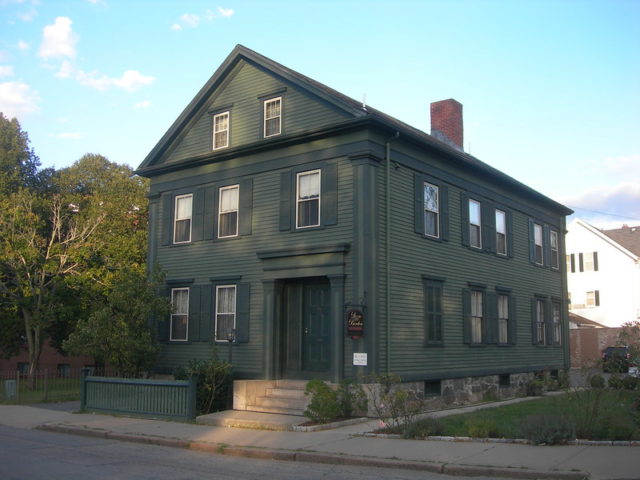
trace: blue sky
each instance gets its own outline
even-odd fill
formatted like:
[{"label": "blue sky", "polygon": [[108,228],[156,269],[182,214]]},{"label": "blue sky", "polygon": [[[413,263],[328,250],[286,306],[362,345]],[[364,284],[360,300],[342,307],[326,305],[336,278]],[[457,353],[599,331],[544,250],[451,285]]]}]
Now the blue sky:
[{"label": "blue sky", "polygon": [[0,0],[0,112],[19,118],[44,166],[67,167],[87,152],[103,154],[115,162],[137,166],[238,42],[325,84],[428,132],[430,102],[453,97],[464,105],[465,151],[573,209],[594,225],[607,228],[640,222],[640,0],[490,1],[486,0],[360,1],[282,1]]}]

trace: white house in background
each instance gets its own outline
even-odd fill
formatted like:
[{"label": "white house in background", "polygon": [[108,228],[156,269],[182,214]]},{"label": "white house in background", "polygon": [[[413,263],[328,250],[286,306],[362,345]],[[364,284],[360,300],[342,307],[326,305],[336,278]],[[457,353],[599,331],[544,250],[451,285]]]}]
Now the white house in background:
[{"label": "white house in background", "polygon": [[577,218],[568,225],[566,237],[566,254],[570,312],[581,316],[609,327],[617,327],[626,322],[640,319],[640,227],[629,227],[625,225],[621,229],[609,230],[600,230]]}]

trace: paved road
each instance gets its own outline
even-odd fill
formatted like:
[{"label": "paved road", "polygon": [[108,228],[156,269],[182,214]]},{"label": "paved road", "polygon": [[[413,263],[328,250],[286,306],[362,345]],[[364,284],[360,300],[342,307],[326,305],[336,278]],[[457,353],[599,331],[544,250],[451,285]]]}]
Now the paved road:
[{"label": "paved road", "polygon": [[[0,426],[0,480],[64,480],[69,479],[98,480],[108,479],[163,480],[211,479],[218,480],[264,480],[268,479],[289,480],[329,480],[333,479],[348,480],[392,479],[397,480],[450,480],[455,477],[430,473],[403,470],[368,468],[293,462],[270,461],[231,457],[158,446],[136,444],[107,440]],[[472,477],[478,480],[490,480],[486,477]]]}]

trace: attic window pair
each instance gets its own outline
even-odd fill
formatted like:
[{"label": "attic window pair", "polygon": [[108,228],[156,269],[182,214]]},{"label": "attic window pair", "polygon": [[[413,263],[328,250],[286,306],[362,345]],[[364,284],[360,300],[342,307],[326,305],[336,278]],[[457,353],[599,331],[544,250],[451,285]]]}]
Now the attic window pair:
[{"label": "attic window pair", "polygon": [[[275,136],[281,134],[282,105],[282,97],[278,97],[263,101],[263,134],[264,138]],[[224,111],[213,116],[213,150],[225,148],[229,146],[230,129],[230,111]]]}]

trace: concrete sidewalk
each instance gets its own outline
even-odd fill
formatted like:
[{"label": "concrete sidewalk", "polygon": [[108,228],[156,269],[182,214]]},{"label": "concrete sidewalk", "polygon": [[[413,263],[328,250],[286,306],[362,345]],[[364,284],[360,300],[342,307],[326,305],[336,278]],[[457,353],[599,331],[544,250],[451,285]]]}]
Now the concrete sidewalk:
[{"label": "concrete sidewalk", "polygon": [[[640,479],[640,446],[573,445],[545,447],[508,443],[469,441],[465,442],[405,440],[393,438],[367,437],[362,435],[377,428],[377,420],[316,432],[278,431],[191,424],[93,414],[80,414],[35,407],[1,405],[0,410],[0,424],[20,428],[34,428],[120,440],[186,448],[213,453],[282,460],[403,468],[430,471],[455,475],[482,475],[491,477],[544,479]],[[279,422],[301,423],[307,420],[302,417],[273,419]]]}]

